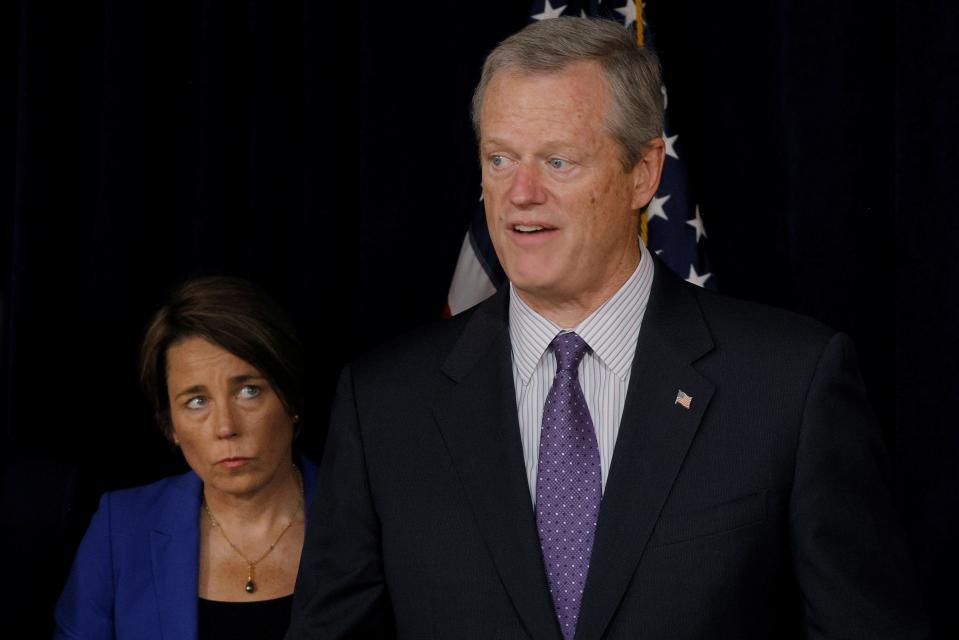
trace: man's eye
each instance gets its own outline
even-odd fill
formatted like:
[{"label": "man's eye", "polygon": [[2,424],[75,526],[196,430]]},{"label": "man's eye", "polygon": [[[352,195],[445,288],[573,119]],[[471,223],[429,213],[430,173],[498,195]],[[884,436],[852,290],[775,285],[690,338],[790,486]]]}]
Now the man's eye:
[{"label": "man's eye", "polygon": [[254,398],[260,395],[262,391],[260,387],[256,385],[245,385],[240,389],[239,396],[246,399]]},{"label": "man's eye", "polygon": [[491,166],[495,168],[500,168],[506,165],[506,158],[501,155],[492,155],[489,160]]},{"label": "man's eye", "polygon": [[563,159],[557,158],[550,158],[547,162],[551,168],[558,170],[562,170],[567,168],[570,166],[569,162]]},{"label": "man's eye", "polygon": [[200,396],[196,396],[187,401],[186,406],[189,409],[194,410],[201,409],[205,407],[207,403],[207,398]]}]

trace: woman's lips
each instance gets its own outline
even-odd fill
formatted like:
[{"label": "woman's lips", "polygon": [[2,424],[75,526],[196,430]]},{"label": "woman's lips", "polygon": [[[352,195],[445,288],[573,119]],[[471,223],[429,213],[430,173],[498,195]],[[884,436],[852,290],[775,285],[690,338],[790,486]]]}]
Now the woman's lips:
[{"label": "woman's lips", "polygon": [[244,466],[250,462],[251,458],[235,457],[223,459],[217,462],[217,466],[219,466],[230,469],[238,468]]}]

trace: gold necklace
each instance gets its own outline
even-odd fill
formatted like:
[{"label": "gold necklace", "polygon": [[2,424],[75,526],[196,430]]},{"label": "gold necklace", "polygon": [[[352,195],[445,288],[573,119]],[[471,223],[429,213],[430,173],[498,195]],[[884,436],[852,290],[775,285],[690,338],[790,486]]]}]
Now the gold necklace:
[{"label": "gold necklace", "polygon": [[[268,556],[274,549],[284,535],[292,526],[295,520],[295,514],[266,551],[257,560],[251,560],[230,540],[225,531],[215,517],[204,499],[202,506],[209,518],[212,527],[219,530],[228,544],[248,565],[248,579],[245,586],[245,591],[250,594],[256,591],[256,584],[254,580],[254,574],[256,565]],[[304,491],[302,474],[294,464],[293,469],[298,481],[300,492],[300,498],[296,513],[304,507]]]}]

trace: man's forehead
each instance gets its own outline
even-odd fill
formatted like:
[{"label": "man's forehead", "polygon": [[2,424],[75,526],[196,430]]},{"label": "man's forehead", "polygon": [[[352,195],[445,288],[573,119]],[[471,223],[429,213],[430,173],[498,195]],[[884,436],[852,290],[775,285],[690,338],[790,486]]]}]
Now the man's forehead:
[{"label": "man's forehead", "polygon": [[540,130],[545,142],[562,143],[575,134],[573,130],[598,130],[605,120],[608,98],[604,81],[589,70],[568,68],[562,72],[529,74],[509,73],[494,76],[484,97],[481,112],[481,143],[504,141],[515,128]]},{"label": "man's forehead", "polygon": [[541,69],[535,68],[529,69],[518,66],[509,66],[499,69],[493,73],[488,84],[487,93],[490,87],[505,83],[516,85],[534,86],[542,84],[568,83],[577,79],[592,85],[599,84],[605,86],[605,79],[604,70],[598,62],[591,60],[578,60],[557,68]]}]

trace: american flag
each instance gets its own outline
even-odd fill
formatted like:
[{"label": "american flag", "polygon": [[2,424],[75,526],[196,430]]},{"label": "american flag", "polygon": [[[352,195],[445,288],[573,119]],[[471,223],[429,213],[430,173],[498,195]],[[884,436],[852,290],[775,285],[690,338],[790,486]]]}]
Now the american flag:
[{"label": "american flag", "polygon": [[680,405],[688,410],[690,408],[693,398],[681,390],[679,390],[674,403]]},{"label": "american flag", "polygon": [[[679,276],[699,286],[716,289],[716,283],[706,253],[707,236],[701,212],[692,195],[680,137],[670,126],[668,114],[668,97],[664,86],[662,90],[666,113],[664,137],[666,156],[664,171],[658,191],[641,217],[641,238]],[[497,258],[487,229],[483,204],[480,200],[461,248],[449,292],[446,313],[454,315],[484,300],[506,283],[507,279]],[[531,20],[541,20],[565,16],[600,17],[616,20],[635,33],[640,46],[651,44],[651,36],[639,1],[640,11],[635,0],[573,0],[568,2],[544,0],[534,0],[531,10]],[[677,402],[688,408],[688,401],[684,405],[677,396]]]}]

